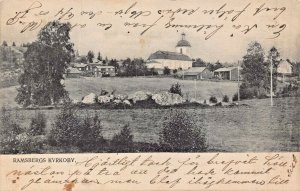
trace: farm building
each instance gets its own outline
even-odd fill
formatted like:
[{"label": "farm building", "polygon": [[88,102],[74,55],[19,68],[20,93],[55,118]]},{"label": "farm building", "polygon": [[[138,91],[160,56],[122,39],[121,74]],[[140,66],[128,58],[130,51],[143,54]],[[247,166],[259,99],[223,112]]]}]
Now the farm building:
[{"label": "farm building", "polygon": [[80,71],[76,68],[68,67],[70,68],[67,68],[65,75],[66,78],[78,78],[82,75],[82,71]]},{"label": "farm building", "polygon": [[179,74],[180,77],[185,80],[194,80],[194,79],[198,80],[205,79],[211,79],[209,78],[213,77],[213,72],[209,71],[209,69],[205,67],[193,67],[189,69],[184,71],[181,71]]},{"label": "farm building", "polygon": [[83,63],[71,63],[71,64],[73,67],[74,68],[78,69],[80,71],[88,71],[89,69],[88,65]]},{"label": "farm building", "polygon": [[237,81],[238,79],[238,67],[229,67],[225,68],[220,68],[214,71],[214,77],[219,78],[217,79],[228,80]]},{"label": "farm building", "polygon": [[109,76],[114,76],[116,75],[114,66],[111,66],[103,65],[101,66],[96,66],[95,71],[94,69],[94,74],[96,77]]},{"label": "farm building", "polygon": [[292,67],[291,63],[290,63],[286,60],[281,60],[277,67],[277,73],[279,74],[278,77],[279,80],[285,81],[285,78],[290,76],[292,73]]},{"label": "farm building", "polygon": [[192,60],[190,57],[190,50],[191,46],[189,42],[185,39],[185,35],[183,32],[182,37],[182,39],[178,42],[175,48],[176,52],[166,51],[157,51],[149,56],[147,63],[147,67],[150,68],[159,69],[163,69],[167,67],[172,70],[177,69],[181,69],[185,70],[192,67]]}]

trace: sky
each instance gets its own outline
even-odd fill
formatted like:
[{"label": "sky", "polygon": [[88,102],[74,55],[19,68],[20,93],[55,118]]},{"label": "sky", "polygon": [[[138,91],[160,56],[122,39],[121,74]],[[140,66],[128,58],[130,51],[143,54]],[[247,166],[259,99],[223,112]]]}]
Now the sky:
[{"label": "sky", "polygon": [[[18,44],[36,40],[38,30],[49,21],[57,19],[63,14],[56,15],[63,8],[63,13],[72,8],[70,12],[75,15],[67,21],[67,13],[60,22],[69,22],[73,25],[78,24],[85,24],[85,28],[74,27],[71,32],[71,40],[81,55],[85,55],[89,49],[95,52],[100,51],[103,57],[120,59],[131,58],[148,58],[150,54],[158,50],[175,51],[175,47],[183,32],[186,34],[186,39],[190,42],[192,58],[200,58],[209,62],[227,62],[232,63],[242,59],[250,42],[257,41],[261,43],[266,53],[273,45],[279,50],[282,59],[289,59],[293,61],[300,61],[300,3],[296,0],[252,0],[246,1],[230,0],[226,1],[222,0],[207,1],[203,0],[145,0],[139,1],[125,0],[114,0],[110,1],[100,0],[53,0],[49,1],[43,0],[38,1],[32,0],[3,0],[0,5],[0,42],[6,40],[10,45],[13,41]],[[171,20],[171,11],[164,11],[158,14],[158,10],[171,10],[176,12],[179,8],[190,10],[194,8],[195,12],[190,15],[175,12],[173,24],[186,25],[211,25],[224,26],[206,41],[205,37],[216,28],[212,27],[206,31],[202,30],[198,32],[193,28],[166,28],[166,24]],[[10,18],[14,18],[17,13],[27,10],[31,6],[36,8],[31,10],[14,24],[7,24]],[[41,24],[37,29],[20,33],[25,26],[32,21],[41,22]],[[129,16],[134,11],[143,11],[143,15],[134,19]],[[141,32],[146,29],[141,24],[149,25],[157,21],[157,23],[141,36]],[[281,30],[280,26],[284,29],[278,38],[270,39],[275,35],[271,33]],[[112,24],[111,28],[104,30],[105,27],[97,25],[98,23],[107,24]],[[97,14],[91,20],[86,13],[91,11]],[[231,21],[234,16],[247,7],[235,21]],[[251,27],[257,25],[252,30],[244,34],[248,24]],[[139,27],[125,26],[125,22],[140,25]],[[267,28],[266,24],[277,25],[274,29]],[[281,11],[283,7],[287,9],[275,19],[274,19]],[[229,11],[224,15],[219,18],[221,11]],[[254,15],[255,11],[262,5],[260,12]],[[212,11],[212,14],[204,14],[205,10]],[[45,12],[50,11],[45,15],[38,15]],[[122,14],[114,14],[121,11]],[[21,24],[20,21],[26,24]]]}]

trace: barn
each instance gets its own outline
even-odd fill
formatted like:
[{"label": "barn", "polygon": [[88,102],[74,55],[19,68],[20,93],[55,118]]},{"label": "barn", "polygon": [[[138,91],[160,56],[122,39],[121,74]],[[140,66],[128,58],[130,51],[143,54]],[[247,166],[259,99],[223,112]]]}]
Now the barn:
[{"label": "barn", "polygon": [[238,67],[229,67],[225,68],[220,68],[214,71],[214,77],[220,79],[224,80],[228,80],[237,81],[238,79],[238,73],[239,75]]},{"label": "barn", "polygon": [[211,72],[208,68],[204,67],[192,67],[187,70],[183,71],[180,72],[180,77],[185,80],[196,80],[209,79],[213,77],[213,72]]}]

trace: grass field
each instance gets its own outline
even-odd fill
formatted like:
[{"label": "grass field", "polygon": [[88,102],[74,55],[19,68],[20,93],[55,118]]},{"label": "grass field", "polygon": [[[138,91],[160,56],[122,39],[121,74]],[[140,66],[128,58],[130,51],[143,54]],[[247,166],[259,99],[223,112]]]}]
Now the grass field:
[{"label": "grass field", "polygon": [[[81,100],[82,97],[90,93],[94,93],[99,95],[102,89],[112,92],[114,89],[116,92],[116,94],[129,94],[133,93],[137,91],[149,91],[153,93],[164,91],[168,91],[172,85],[178,82],[181,86],[185,98],[195,98],[202,101],[208,100],[210,96],[216,96],[221,102],[221,98],[226,95],[231,99],[233,95],[237,92],[237,83],[229,81],[220,82],[206,81],[199,81],[195,82],[191,80],[182,80],[171,78],[148,78],[144,77],[122,78],[114,77],[116,78],[95,78],[91,77],[89,78],[81,78],[65,79],[65,85],[66,89],[72,99]],[[17,106],[14,100],[17,94],[16,86],[5,88],[0,89],[0,103],[9,105],[13,107]]]}]

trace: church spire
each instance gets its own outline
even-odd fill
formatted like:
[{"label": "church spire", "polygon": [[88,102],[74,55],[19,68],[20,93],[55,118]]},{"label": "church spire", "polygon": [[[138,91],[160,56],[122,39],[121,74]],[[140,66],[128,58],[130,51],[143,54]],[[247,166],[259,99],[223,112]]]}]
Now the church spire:
[{"label": "church spire", "polygon": [[182,40],[185,40],[185,36],[186,34],[184,32],[180,35],[182,35]]}]

